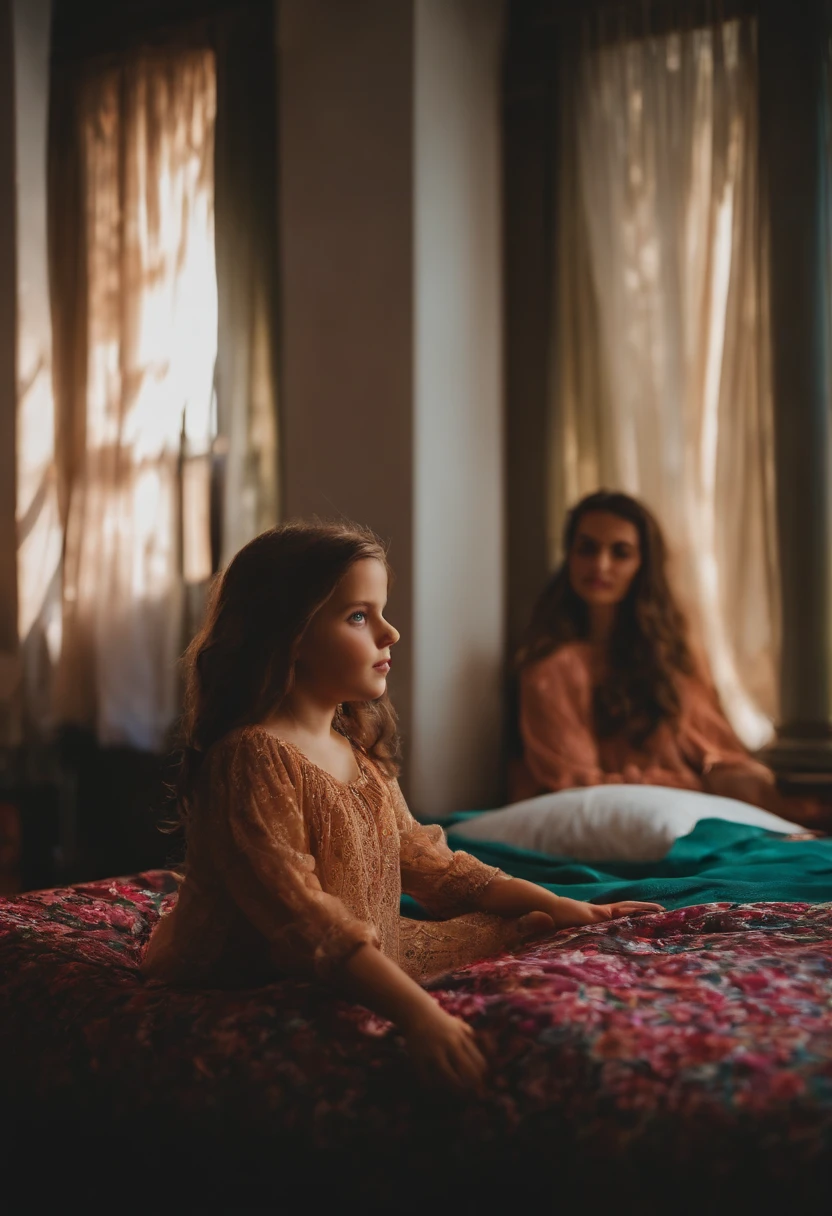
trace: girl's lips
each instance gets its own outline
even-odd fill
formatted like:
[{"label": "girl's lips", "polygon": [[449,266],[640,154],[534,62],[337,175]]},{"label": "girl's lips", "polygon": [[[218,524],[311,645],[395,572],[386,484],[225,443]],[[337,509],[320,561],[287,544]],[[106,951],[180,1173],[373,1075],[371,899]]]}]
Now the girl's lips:
[{"label": "girl's lips", "polygon": [[385,675],[390,669],[391,665],[391,660],[385,660],[381,662],[374,665],[374,670],[375,670]]}]

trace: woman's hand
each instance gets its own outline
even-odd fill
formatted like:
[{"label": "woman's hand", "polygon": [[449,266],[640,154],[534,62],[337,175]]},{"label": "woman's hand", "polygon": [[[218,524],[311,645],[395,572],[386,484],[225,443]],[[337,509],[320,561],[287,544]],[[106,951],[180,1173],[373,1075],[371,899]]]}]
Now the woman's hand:
[{"label": "woman's hand", "polygon": [[448,1085],[459,1092],[473,1091],[483,1097],[487,1063],[477,1045],[475,1032],[466,1022],[447,1013],[434,1003],[432,1010],[421,1010],[417,1016],[402,1027],[412,1059],[426,1082]]},{"label": "woman's hand", "polygon": [[783,798],[776,787],[773,773],[762,765],[751,761],[747,767],[717,764],[703,778],[703,785],[705,792],[719,796],[735,799],[756,806],[785,818],[789,818],[788,809]]}]

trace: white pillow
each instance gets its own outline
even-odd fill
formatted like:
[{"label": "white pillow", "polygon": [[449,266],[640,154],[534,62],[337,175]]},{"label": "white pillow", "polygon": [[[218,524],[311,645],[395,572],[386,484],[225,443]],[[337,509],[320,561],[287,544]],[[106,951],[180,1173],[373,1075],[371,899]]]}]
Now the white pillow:
[{"label": "white pillow", "polygon": [[644,785],[607,785],[572,789],[538,796],[496,811],[487,812],[450,828],[455,837],[510,845],[529,850],[585,861],[656,861],[664,858],[677,838],[689,834],[701,819],[716,818],[786,834],[804,830],[780,817],[737,800],[686,790]]}]

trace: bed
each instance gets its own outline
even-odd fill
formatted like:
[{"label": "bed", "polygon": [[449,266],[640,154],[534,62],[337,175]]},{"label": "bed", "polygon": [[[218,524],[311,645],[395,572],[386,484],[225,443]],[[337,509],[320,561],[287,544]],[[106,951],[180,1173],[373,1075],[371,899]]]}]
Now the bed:
[{"label": "bed", "polygon": [[519,953],[468,967],[433,983],[438,1000],[476,1026],[493,1065],[487,1099],[463,1099],[414,1087],[403,1042],[384,1021],[310,983],[286,981],[255,991],[169,991],[143,983],[137,968],[144,941],[177,889],[173,873],[159,871],[0,900],[0,1035],[5,1050],[0,1093],[4,1114],[2,1194],[18,1193],[31,1208],[73,1196],[127,1210],[186,1201],[186,1210],[257,1211],[350,1210],[356,1200],[363,1211],[490,1211],[527,1201],[554,1213],[568,1203],[616,1211],[741,1211],[781,1201],[804,1212],[827,1210],[832,1159],[832,906],[811,902],[715,903],[560,934]]}]

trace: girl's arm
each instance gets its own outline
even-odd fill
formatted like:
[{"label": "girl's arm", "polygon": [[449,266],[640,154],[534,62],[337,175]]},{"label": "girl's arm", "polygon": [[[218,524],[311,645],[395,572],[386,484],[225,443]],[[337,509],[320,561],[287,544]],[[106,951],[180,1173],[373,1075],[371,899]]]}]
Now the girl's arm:
[{"label": "girl's arm", "polygon": [[491,912],[506,917],[521,917],[529,913],[543,913],[551,920],[542,922],[537,928],[537,934],[569,926],[593,923],[616,916],[663,910],[660,905],[629,902],[618,904],[594,905],[555,895],[542,886],[523,880],[511,878],[498,869],[486,865],[464,851],[452,852],[439,825],[420,825],[411,815],[396,781],[390,786],[400,835],[402,888],[437,918],[443,919],[471,911]]},{"label": "girl's arm", "polygon": [[427,1080],[439,1078],[457,1089],[473,1089],[482,1093],[487,1064],[477,1045],[474,1031],[466,1022],[445,1012],[432,997],[393,962],[371,945],[366,945],[354,953],[344,964],[340,985],[348,996],[394,1022],[401,1030],[408,1044],[410,1055]]},{"label": "girl's arm", "polygon": [[443,831],[438,825],[417,823],[409,810],[397,782],[393,779],[388,785],[399,835],[400,867],[402,891],[416,900],[436,919],[447,919],[479,908],[478,899],[484,889],[497,880],[506,880],[497,867],[488,866],[464,851],[451,851]]},{"label": "girl's arm", "polygon": [[544,912],[551,918],[556,929],[595,923],[617,917],[664,911],[660,904],[634,901],[595,905],[556,895],[538,884],[519,879],[512,878],[490,884],[482,893],[478,901],[479,910],[508,917],[519,916],[532,912]]}]

